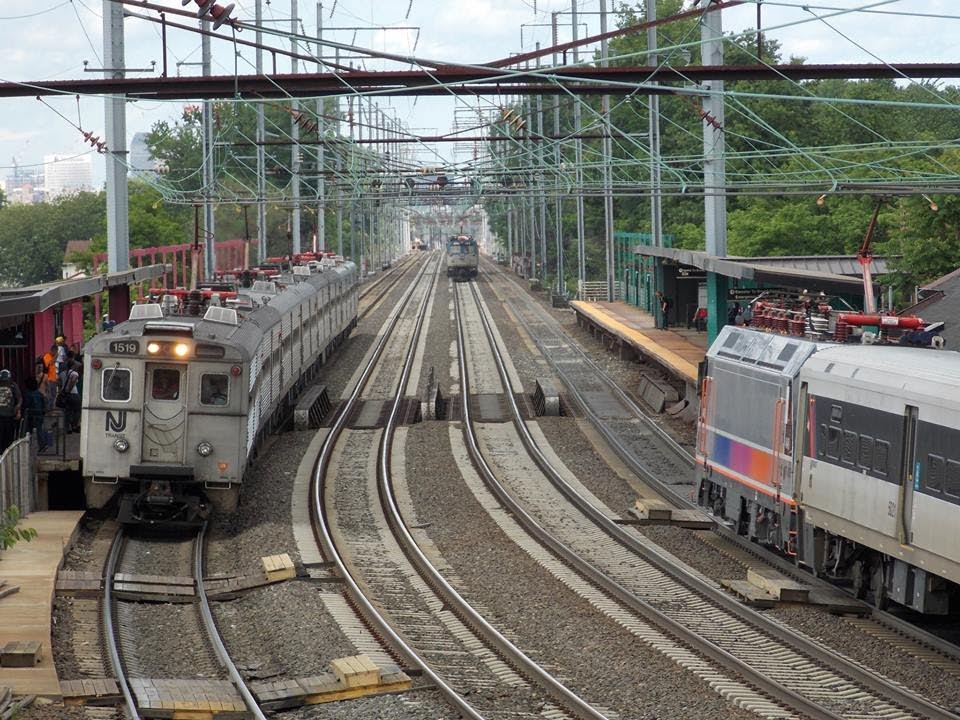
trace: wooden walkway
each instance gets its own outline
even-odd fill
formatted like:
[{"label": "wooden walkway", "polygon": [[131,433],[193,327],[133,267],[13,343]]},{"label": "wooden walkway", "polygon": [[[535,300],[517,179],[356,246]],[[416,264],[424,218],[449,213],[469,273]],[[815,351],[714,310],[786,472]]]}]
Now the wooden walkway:
[{"label": "wooden walkway", "polygon": [[696,387],[698,375],[698,365],[705,358],[706,346],[705,334],[701,344],[698,337],[683,337],[691,334],[656,328],[654,318],[643,310],[623,302],[592,302],[574,301],[569,304],[577,312],[578,320],[600,329],[643,357],[656,363],[675,376]]},{"label": "wooden walkway", "polygon": [[8,587],[19,586],[19,591],[0,599],[0,648],[11,642],[41,642],[41,659],[32,667],[3,667],[0,671],[0,685],[10,687],[16,695],[32,694],[53,698],[60,698],[60,686],[51,651],[51,618],[57,572],[65,552],[72,542],[83,511],[61,511],[34,512],[21,521],[21,525],[37,530],[38,536],[29,542],[19,542],[12,549],[0,552],[0,580],[6,581]]}]

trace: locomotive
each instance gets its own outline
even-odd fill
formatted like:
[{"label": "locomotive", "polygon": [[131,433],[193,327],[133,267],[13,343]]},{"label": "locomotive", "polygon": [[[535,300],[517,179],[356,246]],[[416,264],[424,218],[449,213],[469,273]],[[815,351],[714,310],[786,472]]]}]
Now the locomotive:
[{"label": "locomotive", "polygon": [[479,258],[477,243],[471,235],[457,235],[449,237],[446,248],[447,262],[447,277],[451,277],[456,280],[468,280],[476,277],[478,272]]},{"label": "locomotive", "polygon": [[250,271],[243,272],[244,283],[190,291],[151,290],[151,301],[133,306],[129,319],[94,337],[86,346],[82,405],[81,454],[87,507],[102,508],[119,494],[119,522],[190,526],[202,521],[213,508],[228,513],[236,509],[246,470],[264,436],[273,429],[302,390],[315,377],[332,350],[345,339],[357,322],[358,274],[354,263],[346,262],[333,267],[304,264],[258,273],[263,279],[251,281]]},{"label": "locomotive", "polygon": [[[957,611],[960,596],[960,353],[877,344],[877,336],[864,331],[862,344],[824,342],[816,330],[804,338],[727,325],[712,344],[701,368],[701,401],[696,443],[698,497],[700,504],[726,520],[741,534],[776,547],[815,573],[852,586],[858,596],[882,607],[892,602],[921,613],[942,615]],[[841,316],[836,319],[836,338],[846,339],[852,324],[895,325],[910,328],[920,319],[873,316]]]}]

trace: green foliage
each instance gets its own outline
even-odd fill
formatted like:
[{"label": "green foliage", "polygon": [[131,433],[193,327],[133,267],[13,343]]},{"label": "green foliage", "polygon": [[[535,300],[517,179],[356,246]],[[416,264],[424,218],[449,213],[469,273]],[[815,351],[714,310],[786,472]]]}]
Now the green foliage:
[{"label": "green foliage", "polygon": [[18,506],[10,506],[4,512],[0,513],[0,548],[6,550],[11,548],[19,541],[24,541],[28,542],[37,536],[37,531],[32,528],[21,528],[17,527],[20,517],[20,512]]}]

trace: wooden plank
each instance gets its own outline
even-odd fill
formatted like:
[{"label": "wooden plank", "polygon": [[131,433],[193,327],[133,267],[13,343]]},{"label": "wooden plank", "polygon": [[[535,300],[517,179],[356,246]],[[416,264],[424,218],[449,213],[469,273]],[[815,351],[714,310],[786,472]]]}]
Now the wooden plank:
[{"label": "wooden plank", "polygon": [[809,588],[793,580],[787,578],[771,568],[757,567],[750,567],[747,571],[747,581],[752,584],[768,592],[774,597],[782,602],[793,602],[806,603],[809,598]]},{"label": "wooden plank", "polygon": [[773,608],[776,604],[776,599],[769,593],[744,580],[740,580],[722,579],[721,584],[750,606],[758,608]]},{"label": "wooden plank", "polygon": [[21,586],[17,585],[1,588],[0,591],[0,599],[17,593],[20,591],[20,587]]},{"label": "wooden plank", "polygon": [[699,530],[708,530],[713,527],[714,521],[708,516],[699,510],[691,509],[674,509],[671,519],[671,525],[688,529]]},{"label": "wooden plank", "polygon": [[16,641],[8,642],[0,651],[0,666],[10,668],[31,668],[40,663],[43,657],[42,644],[38,641],[28,640],[26,641]]},{"label": "wooden plank", "polygon": [[331,669],[339,682],[345,687],[350,688],[377,685],[380,680],[380,670],[367,656],[362,655],[335,659],[330,664]]},{"label": "wooden plank", "polygon": [[272,582],[278,582],[284,580],[291,579],[296,577],[296,570],[293,562],[288,553],[284,553],[279,555],[265,556],[261,558],[261,563],[265,577]]},{"label": "wooden plank", "polygon": [[673,507],[660,499],[654,498],[638,498],[635,502],[636,514],[640,519],[659,520],[663,520],[667,521],[671,520],[673,513]]}]

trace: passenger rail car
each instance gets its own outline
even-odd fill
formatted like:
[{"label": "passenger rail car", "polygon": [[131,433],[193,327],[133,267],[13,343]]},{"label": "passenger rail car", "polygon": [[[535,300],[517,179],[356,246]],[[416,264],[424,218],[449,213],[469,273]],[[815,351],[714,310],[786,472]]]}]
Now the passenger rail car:
[{"label": "passenger rail car", "polygon": [[134,305],[130,319],[95,337],[86,345],[81,434],[81,452],[87,507],[101,508],[119,493],[121,523],[193,524],[202,520],[212,507],[228,513],[236,508],[246,469],[263,437],[274,428],[283,413],[357,322],[357,269],[351,262],[318,273],[305,266],[292,267],[292,274],[220,294],[210,290],[188,292],[184,299],[165,293],[161,302]]},{"label": "passenger rail car", "polygon": [[899,347],[819,343],[730,326],[724,328],[709,350],[704,364],[696,451],[700,503],[731,522],[741,534],[779,548],[816,573],[851,584],[860,596],[882,606],[891,601],[923,613],[946,614],[960,609],[960,353]]},{"label": "passenger rail car", "polygon": [[449,238],[446,249],[447,261],[447,276],[459,280],[468,280],[476,277],[478,272],[479,258],[477,242],[469,235],[459,235]]}]

